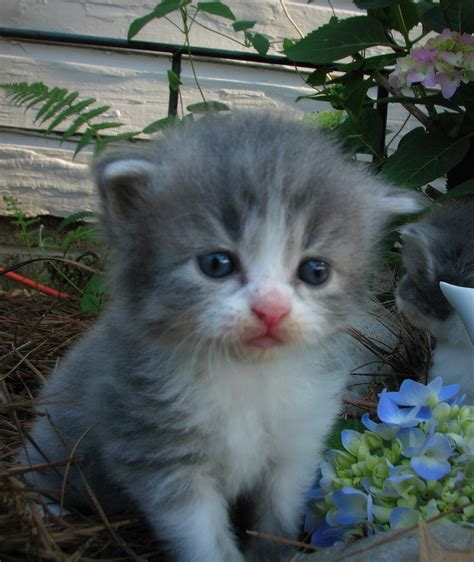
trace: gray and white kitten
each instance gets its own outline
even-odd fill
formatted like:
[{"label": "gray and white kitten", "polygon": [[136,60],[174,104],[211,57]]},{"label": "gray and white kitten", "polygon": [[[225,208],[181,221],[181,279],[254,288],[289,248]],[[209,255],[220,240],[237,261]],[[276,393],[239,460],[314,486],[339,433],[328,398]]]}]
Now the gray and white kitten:
[{"label": "gray and white kitten", "polygon": [[436,346],[432,356],[432,364],[429,372],[431,377],[441,376],[445,383],[458,383],[466,394],[468,404],[474,402],[474,348],[460,319],[439,288],[440,281],[466,287],[474,287],[474,196],[444,202],[437,206],[419,221],[404,227],[402,231],[404,242],[402,256],[407,272],[401,281],[397,290],[396,301],[399,309],[413,325],[429,332],[436,338]]},{"label": "gray and white kitten", "polygon": [[[250,529],[291,537],[297,536],[305,493],[312,481],[323,440],[336,416],[348,369],[343,366],[347,355],[344,339],[337,336],[366,304],[368,276],[382,228],[393,214],[420,210],[420,203],[412,194],[390,188],[343,158],[336,147],[311,127],[268,115],[236,113],[226,117],[211,117],[171,131],[165,138],[138,151],[107,156],[94,166],[102,207],[102,226],[112,249],[110,277],[111,300],[96,327],[83,337],[48,381],[42,393],[48,415],[38,418],[24,457],[33,463],[63,459],[73,452],[81,454],[81,471],[108,512],[133,505],[144,513],[157,536],[166,541],[176,560],[202,562],[278,561],[289,555],[283,546],[256,538],[239,545],[228,512],[244,499]],[[65,504],[87,504],[87,496],[79,472],[71,466]],[[61,489],[62,472],[52,471],[35,475],[38,486]]]}]

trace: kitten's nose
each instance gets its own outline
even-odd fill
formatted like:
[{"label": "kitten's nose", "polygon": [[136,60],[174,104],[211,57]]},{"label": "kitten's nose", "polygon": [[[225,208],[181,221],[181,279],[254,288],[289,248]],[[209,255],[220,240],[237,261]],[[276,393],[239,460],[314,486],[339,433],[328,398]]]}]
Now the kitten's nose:
[{"label": "kitten's nose", "polygon": [[283,318],[288,315],[291,310],[291,305],[290,300],[279,292],[273,291],[255,299],[251,307],[252,312],[270,329],[278,325]]}]

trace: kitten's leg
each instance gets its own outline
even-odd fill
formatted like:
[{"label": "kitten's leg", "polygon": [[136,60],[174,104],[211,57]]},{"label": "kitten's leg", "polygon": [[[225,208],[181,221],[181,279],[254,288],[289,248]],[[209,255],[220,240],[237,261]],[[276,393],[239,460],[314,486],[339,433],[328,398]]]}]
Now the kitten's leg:
[{"label": "kitten's leg", "polygon": [[[167,541],[176,560],[180,562],[244,562],[244,557],[237,547],[231,528],[227,503],[210,478],[202,477],[196,479],[192,482],[181,482],[181,489],[186,489],[164,499],[160,493],[151,503],[150,499],[141,505],[154,529],[158,538]],[[173,489],[175,485],[180,483],[174,482]]]},{"label": "kitten's leg", "polygon": [[[275,467],[267,474],[260,489],[255,490],[255,517],[252,530],[293,539],[297,538],[300,526],[305,494],[311,482],[311,469],[289,461],[287,464]],[[246,549],[247,555],[246,560],[253,562],[276,562],[289,560],[295,552],[294,547],[257,537],[253,537],[248,541]]]}]

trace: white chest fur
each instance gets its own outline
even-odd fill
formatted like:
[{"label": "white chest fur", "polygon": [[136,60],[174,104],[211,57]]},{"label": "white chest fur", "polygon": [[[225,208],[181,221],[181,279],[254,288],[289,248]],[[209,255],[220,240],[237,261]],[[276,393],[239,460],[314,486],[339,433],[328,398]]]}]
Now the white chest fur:
[{"label": "white chest fur", "polygon": [[309,458],[314,459],[329,427],[338,411],[338,401],[345,378],[343,374],[322,370],[312,355],[304,354],[263,362],[223,362],[213,365],[210,372],[199,381],[196,394],[199,405],[199,425],[206,427],[209,437],[209,454],[212,465],[229,498],[253,486],[265,467],[271,463],[302,462]]}]

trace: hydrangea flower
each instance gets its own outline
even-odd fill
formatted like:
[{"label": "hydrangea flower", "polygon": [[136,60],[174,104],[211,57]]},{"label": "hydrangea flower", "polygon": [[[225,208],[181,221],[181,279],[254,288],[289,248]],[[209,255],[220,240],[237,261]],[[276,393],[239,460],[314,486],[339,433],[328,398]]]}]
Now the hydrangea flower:
[{"label": "hydrangea flower", "polygon": [[423,47],[418,47],[411,50],[409,55],[397,59],[395,69],[389,76],[389,83],[395,90],[410,87],[414,84],[419,83],[428,88],[439,86],[443,97],[447,99],[452,97],[461,83],[467,83],[474,80],[474,37],[466,33],[462,34],[446,29],[436,37],[429,39]]},{"label": "hydrangea flower", "polygon": [[[422,518],[427,518],[474,501],[474,406],[461,406],[456,396],[459,391],[459,385],[443,386],[442,379],[438,378],[425,385],[409,379],[403,382],[398,392],[381,392],[377,411],[381,423],[371,420],[367,413],[361,420],[367,429],[363,432],[346,429],[341,432],[341,440],[344,450],[327,451],[314,487],[308,494],[308,511],[305,528],[312,531],[312,544],[319,546],[329,546],[352,535],[362,536],[376,532],[410,526]],[[474,527],[474,506],[446,517],[449,522]]]}]

